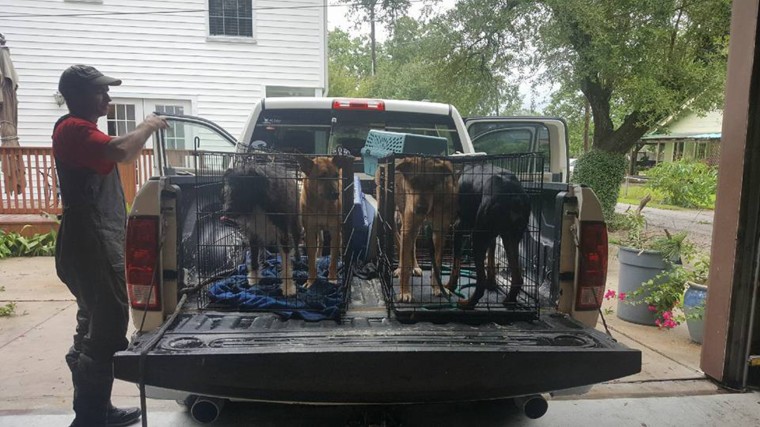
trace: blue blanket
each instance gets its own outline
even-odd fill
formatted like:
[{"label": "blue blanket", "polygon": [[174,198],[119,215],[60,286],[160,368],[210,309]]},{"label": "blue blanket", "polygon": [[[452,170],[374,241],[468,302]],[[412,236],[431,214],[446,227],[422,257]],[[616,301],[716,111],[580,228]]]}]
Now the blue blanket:
[{"label": "blue blanket", "polygon": [[259,269],[260,282],[252,286],[248,284],[246,264],[238,266],[237,273],[212,284],[207,292],[211,302],[246,310],[273,311],[287,319],[294,317],[310,321],[316,321],[328,319],[339,319],[341,312],[341,307],[344,298],[342,266],[339,262],[339,276],[337,285],[326,281],[329,264],[329,256],[318,259],[317,265],[319,278],[307,289],[302,286],[309,277],[305,258],[294,263],[294,276],[297,286],[297,297],[284,298],[281,289],[281,280],[278,276],[281,260],[275,256],[269,256]]}]

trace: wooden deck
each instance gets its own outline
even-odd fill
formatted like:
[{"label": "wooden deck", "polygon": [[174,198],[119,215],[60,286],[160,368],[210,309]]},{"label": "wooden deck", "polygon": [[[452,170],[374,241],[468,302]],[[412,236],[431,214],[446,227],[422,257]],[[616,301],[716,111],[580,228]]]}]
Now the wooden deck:
[{"label": "wooden deck", "polygon": [[[51,148],[11,147],[0,147],[0,163],[2,174],[0,181],[0,215],[33,215],[19,220],[37,222],[30,218],[43,214],[62,214],[62,203],[60,197],[56,170]],[[131,204],[139,188],[151,177],[154,159],[152,150],[143,150],[141,155],[134,164],[122,164],[118,165],[126,201]]]}]

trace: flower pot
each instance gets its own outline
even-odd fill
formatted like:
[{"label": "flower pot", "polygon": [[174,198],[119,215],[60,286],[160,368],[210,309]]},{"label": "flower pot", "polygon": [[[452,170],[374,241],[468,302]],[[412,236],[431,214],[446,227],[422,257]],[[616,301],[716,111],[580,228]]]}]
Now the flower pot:
[{"label": "flower pot", "polygon": [[[648,281],[667,269],[668,265],[660,252],[624,247],[620,247],[618,257],[620,264],[618,290],[618,294],[630,295]],[[617,317],[628,322],[645,325],[655,326],[656,314],[648,309],[648,304],[642,302],[634,305],[620,300],[617,306]],[[641,295],[639,300],[643,301],[648,295]]]},{"label": "flower pot", "polygon": [[704,309],[700,309],[699,307],[704,307],[707,295],[707,286],[694,283],[688,281],[688,287],[684,295],[684,300],[683,307],[684,313],[687,317],[687,325],[692,342],[693,341],[701,344],[703,339],[704,319],[704,315],[697,319],[688,319],[689,315],[695,312],[695,310],[700,310],[704,314]]}]

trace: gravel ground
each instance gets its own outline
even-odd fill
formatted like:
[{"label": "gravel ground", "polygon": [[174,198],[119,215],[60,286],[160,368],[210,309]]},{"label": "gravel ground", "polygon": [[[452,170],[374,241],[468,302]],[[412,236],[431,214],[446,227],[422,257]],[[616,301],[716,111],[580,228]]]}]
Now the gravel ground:
[{"label": "gravel ground", "polygon": [[[697,248],[701,252],[709,254],[712,240],[713,218],[714,212],[710,210],[668,210],[649,207],[645,207],[643,213],[647,221],[648,228],[661,229],[666,229],[671,232],[687,231],[688,238]],[[625,212],[628,208],[635,210],[637,206],[622,203],[618,203],[615,210],[620,213]]]}]

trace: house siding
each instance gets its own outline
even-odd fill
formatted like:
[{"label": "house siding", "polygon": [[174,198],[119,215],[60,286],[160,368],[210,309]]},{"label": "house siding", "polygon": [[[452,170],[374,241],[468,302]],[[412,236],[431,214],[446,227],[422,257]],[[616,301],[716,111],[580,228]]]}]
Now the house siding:
[{"label": "house siding", "polygon": [[693,112],[689,112],[665,127],[663,131],[659,131],[656,133],[662,133],[678,135],[692,135],[714,133],[720,133],[722,128],[723,110],[711,111],[704,115],[699,115]]},{"label": "house siding", "polygon": [[[78,63],[93,65],[105,74],[122,79],[123,85],[111,88],[111,98],[166,99],[188,100],[192,106],[190,113],[216,122],[234,135],[240,134],[254,103],[265,94],[266,86],[285,86],[314,88],[317,95],[326,87],[325,41],[326,37],[326,0],[271,1],[253,0],[254,16],[253,39],[242,41],[208,37],[208,0],[163,1],[129,0],[103,0],[102,4],[55,0],[4,0],[0,13],[3,31],[19,78],[19,135],[22,146],[49,146],[52,127],[56,119],[67,112],[65,105],[58,107],[54,98],[60,73],[70,65]],[[178,10],[182,13],[160,13]]]}]

